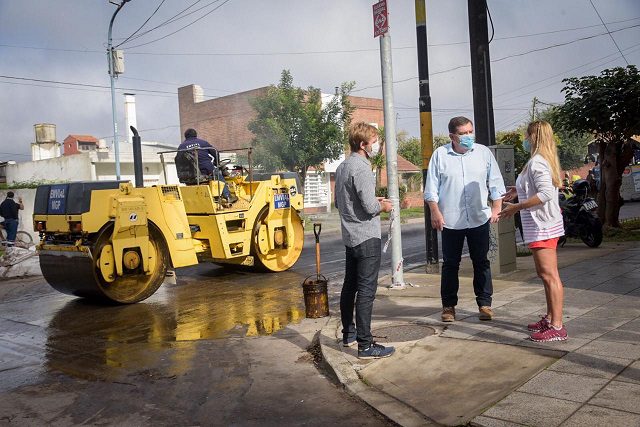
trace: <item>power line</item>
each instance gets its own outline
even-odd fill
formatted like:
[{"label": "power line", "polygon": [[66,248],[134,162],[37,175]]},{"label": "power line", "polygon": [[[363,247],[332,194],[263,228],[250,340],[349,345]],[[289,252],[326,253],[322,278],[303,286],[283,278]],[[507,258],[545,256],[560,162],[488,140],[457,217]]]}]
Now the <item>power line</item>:
[{"label": "power line", "polygon": [[164,4],[165,0],[162,0],[154,11],[143,23],[143,24],[130,35],[117,45],[113,48],[116,48],[120,46],[128,41],[140,31],[149,21],[158,11],[163,4]]},{"label": "power line", "polygon": [[215,8],[200,17],[188,24],[164,36],[147,42],[132,46],[129,46],[129,49],[131,49],[147,45],[162,40],[175,34],[178,32],[183,30],[196,23],[212,13],[216,11],[229,2],[231,0],[225,0],[224,2]]},{"label": "power line", "polygon": [[[321,54],[378,52],[378,48],[371,49],[349,49],[310,51],[283,51],[261,52],[155,52],[127,52],[128,55],[169,56],[269,56],[292,55],[316,55]],[[4,44],[0,44],[0,47],[19,49],[25,49],[55,51],[66,52],[104,54],[103,50],[83,49],[57,48]],[[586,26],[555,30],[543,32],[494,38],[494,41],[520,38],[524,38],[557,33],[573,31],[601,26],[601,24]],[[439,43],[434,43],[427,45],[430,47],[440,47],[464,44],[469,44],[468,40],[459,42]],[[415,45],[393,47],[394,51],[402,50],[415,49]],[[632,21],[640,19],[639,17],[622,20],[609,22],[608,24],[620,23]],[[160,25],[134,37],[129,41],[134,40],[162,25]],[[201,8],[190,13],[195,13]],[[625,27],[624,29],[632,27]]]},{"label": "power line", "polygon": [[[583,37],[562,43],[558,43],[544,47],[530,50],[528,51],[509,55],[496,59],[492,59],[490,63],[499,62],[508,59],[555,48],[560,47],[581,41],[605,35],[608,33],[600,33],[600,34],[584,37]],[[448,73],[463,68],[469,68],[470,64],[456,66],[451,68],[430,73],[431,76]],[[351,92],[359,92],[368,89],[381,87],[381,84],[377,84],[354,90]],[[419,77],[416,76],[408,78],[392,82],[395,84],[417,79]],[[629,26],[611,32],[617,32],[632,28],[640,27],[640,24]]]},{"label": "power line", "polygon": [[155,30],[167,25],[171,24],[189,16],[221,0],[215,0],[195,10],[183,15],[183,13],[190,9],[197,4],[203,0],[197,0],[187,7],[171,17],[152,28],[132,38],[134,40],[139,38]]},{"label": "power line", "polygon": [[592,0],[589,0],[597,15],[605,28],[606,29],[614,44],[625,61],[626,64],[629,65],[629,63],[626,58],[622,52],[615,39],[609,30],[607,26],[598,11]]}]

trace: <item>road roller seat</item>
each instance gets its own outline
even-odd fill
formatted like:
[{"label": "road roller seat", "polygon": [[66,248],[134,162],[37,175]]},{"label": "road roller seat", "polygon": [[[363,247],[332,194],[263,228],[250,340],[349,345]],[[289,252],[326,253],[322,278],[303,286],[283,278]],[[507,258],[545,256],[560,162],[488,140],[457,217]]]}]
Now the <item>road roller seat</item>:
[{"label": "road roller seat", "polygon": [[191,150],[186,150],[182,151],[178,151],[175,157],[175,163],[179,182],[186,185],[195,185],[209,182],[214,178],[210,175],[206,175],[198,170],[195,151]]}]

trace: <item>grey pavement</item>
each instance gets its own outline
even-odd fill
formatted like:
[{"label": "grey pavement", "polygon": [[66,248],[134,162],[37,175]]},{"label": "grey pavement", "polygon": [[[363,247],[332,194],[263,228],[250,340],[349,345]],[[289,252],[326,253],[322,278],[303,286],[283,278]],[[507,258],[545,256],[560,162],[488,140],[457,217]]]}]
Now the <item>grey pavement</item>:
[{"label": "grey pavement", "polygon": [[[356,349],[342,348],[339,320],[336,313],[321,332],[320,342],[325,363],[347,390],[400,425],[557,426],[640,426],[640,244],[636,242],[606,243],[594,250],[579,243],[568,244],[558,252],[560,272],[565,288],[564,322],[570,336],[566,342],[536,343],[529,340],[526,326],[545,310],[545,298],[542,283],[536,276],[532,257],[518,257],[518,271],[494,278],[494,321],[479,322],[472,288],[471,267],[468,259],[463,259],[457,321],[448,325],[440,321],[439,275],[427,274],[418,269],[405,273],[405,280],[416,286],[394,291],[380,285],[374,308],[373,333],[378,342],[396,346],[396,354],[389,358],[372,361],[359,361]],[[388,282],[383,276],[379,283]]]}]

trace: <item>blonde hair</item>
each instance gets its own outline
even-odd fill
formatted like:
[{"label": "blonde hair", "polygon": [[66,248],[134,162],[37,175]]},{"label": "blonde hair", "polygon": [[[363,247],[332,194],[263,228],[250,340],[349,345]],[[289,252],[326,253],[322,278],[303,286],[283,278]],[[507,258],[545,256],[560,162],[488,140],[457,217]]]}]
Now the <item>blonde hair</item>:
[{"label": "blonde hair", "polygon": [[356,122],[350,127],[349,132],[349,144],[352,152],[358,152],[360,148],[360,144],[363,142],[366,144],[370,139],[378,135],[378,129],[372,125],[368,124],[364,122]]},{"label": "blonde hair", "polygon": [[527,133],[532,149],[531,157],[539,153],[549,164],[551,169],[553,185],[558,188],[562,187],[560,162],[558,157],[556,144],[553,133],[553,129],[549,123],[542,120],[530,122],[527,128]]}]

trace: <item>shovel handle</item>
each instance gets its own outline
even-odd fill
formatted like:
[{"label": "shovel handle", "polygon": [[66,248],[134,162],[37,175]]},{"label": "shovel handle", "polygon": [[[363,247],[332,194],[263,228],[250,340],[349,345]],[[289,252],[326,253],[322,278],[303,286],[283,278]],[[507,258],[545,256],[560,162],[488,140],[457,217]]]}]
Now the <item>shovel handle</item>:
[{"label": "shovel handle", "polygon": [[318,278],[319,278],[320,274],[320,247],[319,238],[321,230],[321,223],[314,223],[314,232],[316,244],[315,243],[316,255],[316,270]]},{"label": "shovel handle", "polygon": [[321,231],[321,223],[314,223],[313,225],[313,229],[316,243],[319,243],[319,239]]}]

